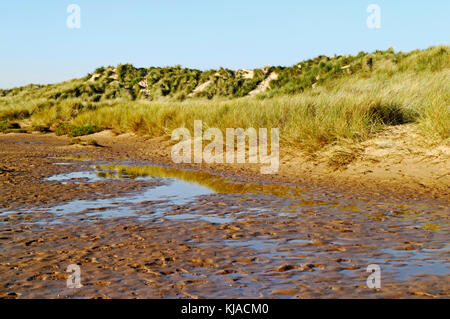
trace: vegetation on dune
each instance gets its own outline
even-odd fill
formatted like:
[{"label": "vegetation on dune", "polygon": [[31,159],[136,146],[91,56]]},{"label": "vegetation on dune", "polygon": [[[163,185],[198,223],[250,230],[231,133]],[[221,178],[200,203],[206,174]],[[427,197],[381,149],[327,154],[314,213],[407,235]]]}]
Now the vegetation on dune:
[{"label": "vegetation on dune", "polygon": [[[0,91],[0,131],[10,131],[9,123],[25,120],[30,121],[35,129],[49,128],[60,134],[79,136],[94,133],[102,129],[111,129],[117,132],[132,132],[152,136],[170,135],[173,129],[180,127],[193,128],[193,120],[202,120],[206,126],[224,129],[228,127],[279,127],[282,144],[300,146],[312,152],[328,144],[343,141],[362,141],[386,126],[417,122],[425,135],[438,140],[447,140],[450,136],[450,49],[447,45],[404,53],[391,50],[362,53],[355,56],[322,56],[287,67],[268,67],[251,71],[243,70],[235,71],[226,69],[203,71],[178,67],[138,69],[130,65],[100,68],[83,78],[52,85],[32,85]],[[251,98],[247,95],[272,73],[276,73],[279,77],[270,83],[269,89]],[[343,154],[335,154],[335,162],[345,162],[349,158]]]},{"label": "vegetation on dune", "polygon": [[0,133],[23,133],[27,131],[23,129],[22,129],[20,125],[18,123],[12,122],[8,122],[4,120],[0,121]]},{"label": "vegetation on dune", "polygon": [[55,132],[57,136],[64,135],[68,135],[72,137],[76,137],[81,136],[93,134],[98,132],[102,129],[100,129],[95,125],[86,125],[78,126],[67,124],[62,124],[57,127]]}]

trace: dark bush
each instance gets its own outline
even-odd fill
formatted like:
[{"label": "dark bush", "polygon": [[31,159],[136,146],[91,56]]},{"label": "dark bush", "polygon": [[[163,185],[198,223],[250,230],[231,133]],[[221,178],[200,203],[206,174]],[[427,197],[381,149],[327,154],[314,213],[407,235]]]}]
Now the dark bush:
[{"label": "dark bush", "polygon": [[383,124],[388,125],[399,125],[409,123],[414,121],[417,116],[417,114],[411,110],[403,108],[394,103],[388,104],[384,104],[378,103],[370,107],[368,111],[369,118],[374,122]]}]

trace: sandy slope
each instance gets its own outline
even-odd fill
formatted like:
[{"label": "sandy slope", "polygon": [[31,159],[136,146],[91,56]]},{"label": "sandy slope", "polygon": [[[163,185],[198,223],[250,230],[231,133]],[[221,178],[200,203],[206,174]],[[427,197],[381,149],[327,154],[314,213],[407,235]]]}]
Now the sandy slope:
[{"label": "sandy slope", "polygon": [[248,93],[249,96],[253,96],[266,91],[273,80],[277,80],[278,78],[278,74],[274,72],[272,72],[269,76],[258,85],[255,89]]},{"label": "sandy slope", "polygon": [[[325,186],[334,192],[354,193],[360,196],[393,196],[408,199],[440,199],[446,201],[450,200],[450,148],[448,144],[434,144],[419,135],[414,125],[404,125],[390,128],[374,138],[359,144],[350,144],[346,146],[330,146],[317,153],[313,158],[298,149],[280,147],[280,166],[277,174],[269,175],[261,175],[259,164],[174,164],[170,155],[172,146],[176,143],[167,138],[147,138],[128,133],[116,136],[111,131],[106,131],[81,138],[86,140],[93,139],[106,147],[102,152],[112,153],[125,158],[150,161],[176,167],[191,167],[237,177],[275,182],[296,183],[308,186]],[[34,139],[44,138],[54,140],[59,144],[71,140],[66,137],[57,137],[52,134],[32,134]],[[9,134],[0,136],[4,139],[12,136],[28,141],[30,134]],[[337,158],[340,166],[335,166],[331,159]],[[342,160],[340,154],[351,154]],[[345,165],[347,157],[352,161]],[[68,147],[82,147],[80,146],[64,146]]]}]

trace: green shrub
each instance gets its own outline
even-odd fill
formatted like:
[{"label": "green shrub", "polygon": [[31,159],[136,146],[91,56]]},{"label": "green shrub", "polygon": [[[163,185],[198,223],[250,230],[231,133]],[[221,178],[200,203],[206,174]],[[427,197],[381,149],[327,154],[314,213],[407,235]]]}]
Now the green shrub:
[{"label": "green shrub", "polygon": [[74,127],[72,125],[68,124],[62,124],[58,126],[55,132],[56,135],[59,136],[65,135],[69,134],[69,133]]},{"label": "green shrub", "polygon": [[87,126],[82,126],[74,127],[69,131],[68,135],[74,137],[88,135],[96,133],[100,131],[100,129],[95,125],[85,125]]}]

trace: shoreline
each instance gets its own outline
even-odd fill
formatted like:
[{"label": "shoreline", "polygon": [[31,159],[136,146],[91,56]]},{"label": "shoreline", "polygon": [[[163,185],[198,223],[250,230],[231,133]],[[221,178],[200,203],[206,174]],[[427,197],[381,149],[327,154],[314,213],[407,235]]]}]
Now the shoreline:
[{"label": "shoreline", "polygon": [[[280,147],[280,166],[277,174],[265,175],[260,173],[260,164],[175,164],[170,157],[171,146],[175,143],[168,138],[148,138],[131,134],[124,134],[115,136],[110,130],[82,137],[81,140],[94,140],[104,147],[69,145],[71,138],[51,134],[35,133],[30,134],[14,133],[0,135],[0,143],[10,140],[17,142],[46,140],[49,145],[65,154],[76,153],[97,154],[101,157],[106,156],[119,159],[127,159],[141,161],[149,161],[155,164],[184,169],[193,169],[221,175],[227,178],[266,183],[274,183],[291,184],[316,189],[339,196],[362,199],[374,196],[383,200],[429,201],[446,203],[450,202],[450,177],[448,170],[450,159],[450,147],[440,145],[433,148],[421,148],[417,146],[422,142],[412,135],[411,127],[398,129],[402,135],[409,134],[409,138],[416,141],[416,145],[408,144],[408,140],[401,142],[414,149],[416,153],[404,154],[392,151],[394,147],[386,148],[386,136],[395,141],[399,132],[388,132],[355,147],[365,147],[364,153],[344,168],[332,169],[327,161],[332,148],[320,153],[315,159],[308,158],[297,150]],[[382,160],[375,159],[373,154],[377,154]]]}]

